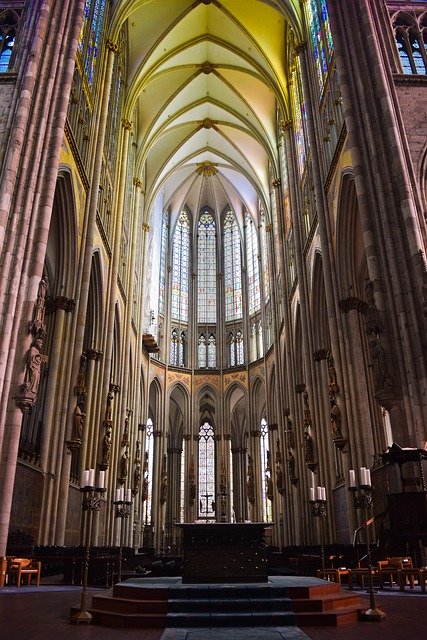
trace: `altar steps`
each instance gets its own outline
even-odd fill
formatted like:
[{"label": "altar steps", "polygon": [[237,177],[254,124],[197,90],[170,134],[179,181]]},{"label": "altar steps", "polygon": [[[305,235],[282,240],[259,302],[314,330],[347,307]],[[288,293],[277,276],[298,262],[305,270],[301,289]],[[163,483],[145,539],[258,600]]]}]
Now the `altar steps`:
[{"label": "altar steps", "polygon": [[114,587],[111,595],[94,595],[89,610],[93,617],[93,622],[100,625],[121,628],[193,628],[242,627],[313,626],[339,625],[355,622],[363,608],[361,597],[341,589],[337,584],[314,579],[316,584],[307,586],[275,585],[199,585],[156,587],[121,583]]},{"label": "altar steps", "polygon": [[292,609],[296,615],[296,625],[301,626],[338,626],[358,621],[361,612],[366,608],[360,596],[349,591],[343,591],[338,584],[329,582],[324,583],[310,586],[288,587],[288,593],[292,603]]}]

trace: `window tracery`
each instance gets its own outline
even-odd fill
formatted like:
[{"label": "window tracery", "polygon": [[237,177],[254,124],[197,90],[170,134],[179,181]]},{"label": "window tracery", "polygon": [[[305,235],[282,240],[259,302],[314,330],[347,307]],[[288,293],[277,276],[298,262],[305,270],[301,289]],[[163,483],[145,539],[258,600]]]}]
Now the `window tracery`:
[{"label": "window tracery", "polygon": [[198,518],[206,520],[215,519],[215,448],[214,429],[207,421],[199,428],[199,445],[198,450],[199,472],[199,489],[198,512]]},{"label": "window tracery", "polygon": [[396,43],[403,75],[426,75],[427,71],[427,17],[425,16],[418,21],[413,17],[405,13],[399,13],[394,19],[395,35]]},{"label": "window tracery", "polygon": [[17,27],[19,20],[19,16],[13,11],[7,10],[0,13],[0,73],[4,73],[10,71],[13,63],[13,55],[15,44],[17,31]]}]

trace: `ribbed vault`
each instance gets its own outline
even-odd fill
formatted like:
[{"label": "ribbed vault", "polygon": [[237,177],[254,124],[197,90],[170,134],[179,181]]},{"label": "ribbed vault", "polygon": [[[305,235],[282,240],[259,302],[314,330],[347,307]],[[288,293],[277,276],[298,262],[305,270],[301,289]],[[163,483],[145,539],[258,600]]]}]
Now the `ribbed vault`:
[{"label": "ribbed vault", "polygon": [[111,37],[115,37],[126,22],[129,38],[128,95],[126,109],[128,118],[137,120],[136,141],[138,150],[137,171],[143,180],[146,197],[146,217],[158,195],[162,192],[163,206],[176,214],[186,206],[194,213],[204,206],[219,213],[230,206],[237,214],[248,209],[256,218],[260,203],[268,214],[270,207],[270,177],[278,174],[276,133],[278,113],[286,117],[289,111],[286,70],[287,64],[287,44],[290,28],[298,41],[300,18],[297,1],[223,0],[164,0],[157,2],[150,0],[116,0]]}]

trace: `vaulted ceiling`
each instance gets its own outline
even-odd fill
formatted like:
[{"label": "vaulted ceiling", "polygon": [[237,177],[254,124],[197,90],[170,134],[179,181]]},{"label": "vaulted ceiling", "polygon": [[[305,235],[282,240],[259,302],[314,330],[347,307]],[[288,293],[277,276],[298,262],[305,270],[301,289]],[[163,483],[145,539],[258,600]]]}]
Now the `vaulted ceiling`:
[{"label": "vaulted ceiling", "polygon": [[137,169],[144,182],[147,212],[160,191],[163,197],[163,206],[176,214],[186,206],[194,213],[203,207],[209,207],[219,214],[229,205],[237,212],[248,210],[256,217],[259,201],[269,210],[270,171],[277,176],[277,148],[276,133],[278,108],[286,116],[289,110],[286,75],[288,30],[292,28],[297,38],[300,31],[298,0],[220,0],[116,0],[113,18],[112,37],[127,22],[129,41],[129,57],[126,111],[130,120],[136,111],[137,124],[136,139],[138,151]]}]

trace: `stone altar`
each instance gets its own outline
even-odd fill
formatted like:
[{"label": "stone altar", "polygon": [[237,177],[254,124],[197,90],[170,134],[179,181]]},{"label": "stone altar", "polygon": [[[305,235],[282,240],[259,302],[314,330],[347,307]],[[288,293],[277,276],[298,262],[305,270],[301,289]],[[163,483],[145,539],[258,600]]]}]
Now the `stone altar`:
[{"label": "stone altar", "polygon": [[267,571],[266,542],[265,532],[267,528],[271,527],[272,523],[185,523],[175,525],[182,530],[183,568],[182,583],[255,583],[268,581]]}]

